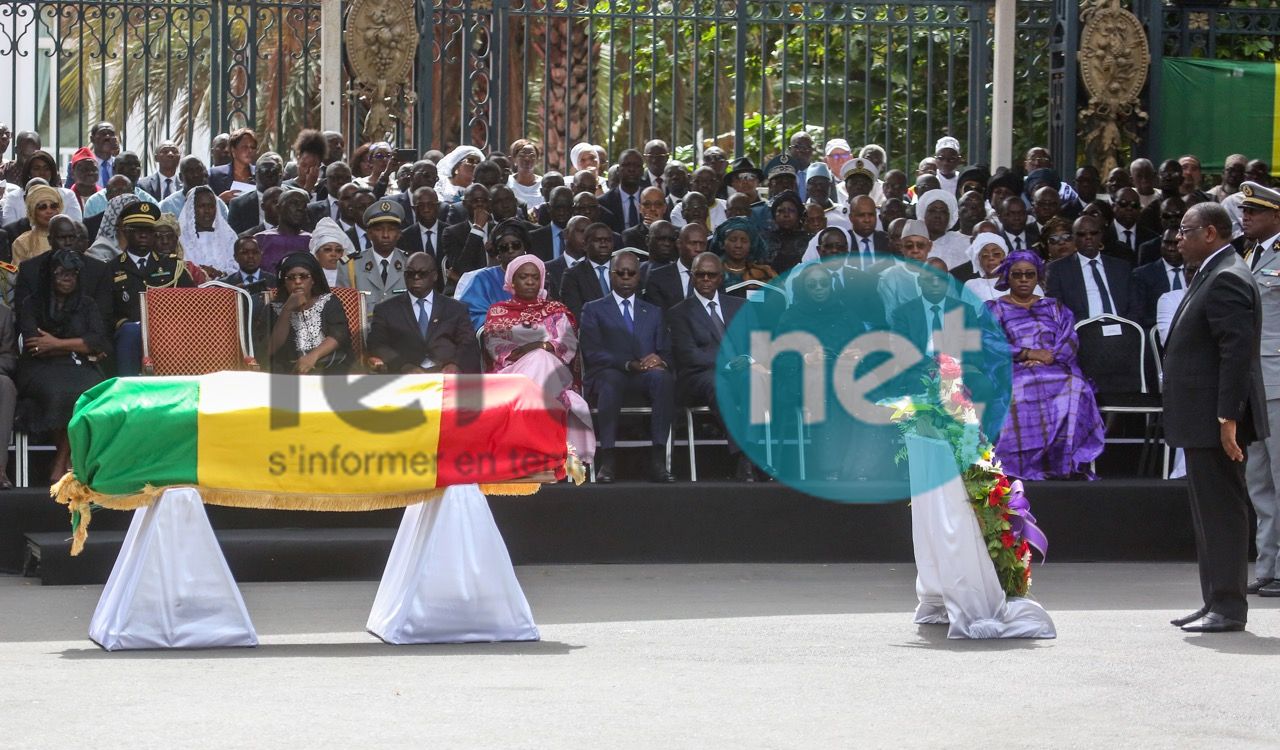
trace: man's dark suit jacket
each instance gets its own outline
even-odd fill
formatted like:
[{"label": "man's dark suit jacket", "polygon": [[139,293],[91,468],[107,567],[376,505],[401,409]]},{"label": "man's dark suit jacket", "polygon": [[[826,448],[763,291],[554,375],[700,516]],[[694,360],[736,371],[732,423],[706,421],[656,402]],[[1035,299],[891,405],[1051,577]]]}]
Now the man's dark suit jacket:
[{"label": "man's dark suit jacket", "polygon": [[[626,208],[623,203],[623,197],[620,187],[614,187],[599,197],[598,202],[601,209],[601,220],[609,225],[615,233],[620,234],[626,229]],[[642,188],[638,188],[636,195],[636,214],[639,219],[639,193]]]},{"label": "man's dark suit jacket", "polygon": [[1156,310],[1159,297],[1170,290],[1170,283],[1163,260],[1136,267],[1132,272],[1129,307],[1125,316],[1149,330],[1156,322]]},{"label": "man's dark suit jacket", "polygon": [[431,317],[425,341],[420,334],[412,295],[406,293],[397,295],[374,306],[368,338],[368,351],[370,355],[382,359],[389,373],[399,373],[411,366],[416,366],[429,357],[436,365],[428,371],[437,372],[446,365],[454,364],[464,373],[479,373],[481,369],[481,356],[475,333],[466,306],[462,303],[438,293],[433,295]]},{"label": "man's dark suit jacket", "polygon": [[665,311],[685,299],[687,290],[681,288],[681,281],[678,269],[676,265],[680,260],[650,269],[644,284],[643,297]]},{"label": "man's dark suit jacket", "polygon": [[[1022,250],[1031,250],[1040,241],[1040,231],[1038,226],[1029,221],[1025,226],[1023,233],[1025,240]],[[1005,239],[1011,252],[1014,250],[1014,242],[1011,235],[1003,231],[1001,233]]]},{"label": "man's dark suit jacket", "polygon": [[848,266],[840,267],[842,282],[842,290],[841,299],[846,308],[857,316],[867,330],[882,330],[887,324],[887,317],[883,301],[878,292],[879,279],[877,275]]},{"label": "man's dark suit jacket", "polygon": [[446,226],[441,235],[441,250],[448,263],[450,271],[460,274],[483,267],[488,263],[484,239],[471,233],[472,226],[469,221]]},{"label": "man's dark suit jacket", "polygon": [[307,226],[303,228],[308,232],[313,230],[321,218],[332,218],[329,208],[329,201],[326,199],[313,201],[307,204]]},{"label": "man's dark suit jacket", "polygon": [[[917,362],[905,371],[905,377],[900,375],[893,382],[895,387],[910,389],[918,385],[928,366],[923,353],[927,350],[932,323],[926,316],[926,303],[920,295],[899,305],[890,313],[888,325],[893,332],[906,338],[914,345],[916,352],[907,352],[907,356],[917,358]],[[948,295],[939,303],[943,313],[944,326],[953,319],[954,311],[958,309],[964,314],[965,331],[977,331],[981,329],[976,311],[971,305]]]},{"label": "man's dark suit jacket", "polygon": [[553,227],[549,224],[535,229],[529,234],[532,246],[531,252],[545,262],[549,262],[555,258],[555,240]]},{"label": "man's dark suit jacket", "polygon": [[589,259],[585,258],[575,266],[564,273],[561,283],[559,300],[570,309],[576,320],[580,319],[583,308],[587,302],[604,297],[598,275]]},{"label": "man's dark suit jacket", "polygon": [[[408,254],[425,251],[421,230],[416,221],[402,230],[402,234],[397,246]],[[444,226],[437,221],[435,228],[434,251],[433,255],[438,261],[443,257],[442,250]]]},{"label": "man's dark suit jacket", "polygon": [[259,210],[259,194],[256,189],[241,194],[232,199],[228,206],[227,220],[232,229],[239,234],[260,223]]},{"label": "man's dark suit jacket", "polygon": [[[164,199],[164,181],[165,177],[158,171],[142,177],[138,180],[137,186],[151,195],[158,201]],[[181,178],[179,173],[176,171],[172,178],[173,181],[170,186],[170,194],[183,191]]]},{"label": "man's dark suit jacket", "polygon": [[[675,367],[678,401],[687,404],[692,391],[697,392],[696,382],[710,378],[714,380],[719,352],[722,347],[728,347],[727,357],[737,356],[748,352],[737,350],[732,336],[720,337],[699,295],[695,293],[669,309],[666,315]],[[745,300],[718,292],[716,299],[727,329],[746,304]]]},{"label": "man's dark suit jacket", "polygon": [[[103,319],[106,331],[115,331],[115,323],[112,316],[114,285],[109,264],[82,254],[84,265],[79,274],[79,286],[83,294],[92,298]],[[19,264],[14,283],[13,310],[20,310],[24,299],[37,292],[46,266],[52,257],[52,253],[44,253]]]},{"label": "man's dark suit jacket", "polygon": [[1130,252],[1122,237],[1117,231],[1113,221],[1104,232],[1104,252],[1126,260],[1135,266],[1146,264],[1139,261],[1143,245],[1156,239],[1156,247],[1159,248],[1159,236],[1137,223],[1133,228],[1135,235],[1135,249]]},{"label": "man's dark suit jacket", "polygon": [[103,219],[106,214],[100,213],[83,220],[86,230],[90,245],[94,242],[100,228]]},{"label": "man's dark suit jacket", "polygon": [[[1073,313],[1077,322],[1084,321],[1089,317],[1088,300],[1082,268],[1075,252],[1048,264],[1048,283],[1045,293],[1061,302]],[[1125,261],[1101,253],[1097,256],[1114,304],[1114,314],[1121,317],[1129,310],[1130,300],[1129,286],[1132,266]]]},{"label": "man's dark suit jacket", "polygon": [[245,289],[252,296],[256,296],[266,291],[277,287],[277,276],[268,272],[259,270],[255,281],[251,284],[244,284],[244,276],[241,271],[237,271],[224,278],[225,283]]},{"label": "man's dark suit jacket", "polygon": [[1164,355],[1163,415],[1166,440],[1171,446],[1187,448],[1212,448],[1221,445],[1219,417],[1237,421],[1237,443],[1242,446],[1270,435],[1260,360],[1262,317],[1260,295],[1247,265],[1231,250],[1219,253],[1198,270],[1179,309],[1172,320]]},{"label": "man's dark suit jacket", "polygon": [[628,330],[614,298],[610,295],[585,304],[579,324],[580,349],[583,353],[585,370],[584,383],[590,392],[598,374],[605,370],[625,371],[626,363],[656,353],[670,365],[671,361],[670,344],[661,309],[642,300],[637,296],[632,297],[634,333]]},{"label": "man's dark suit jacket", "polygon": [[627,247],[647,250],[647,242],[650,228],[642,222],[624,231],[621,235],[623,247]]},{"label": "man's dark suit jacket", "polygon": [[568,269],[568,256],[563,255],[545,264],[545,269],[546,273],[544,281],[549,298],[556,300],[560,300],[560,291],[564,276]]}]

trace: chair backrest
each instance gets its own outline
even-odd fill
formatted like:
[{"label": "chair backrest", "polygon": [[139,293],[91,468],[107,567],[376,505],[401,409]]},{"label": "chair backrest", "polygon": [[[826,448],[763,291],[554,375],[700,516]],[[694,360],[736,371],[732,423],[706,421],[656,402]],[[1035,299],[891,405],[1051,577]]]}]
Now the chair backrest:
[{"label": "chair backrest", "polygon": [[1075,328],[1079,343],[1077,358],[1082,371],[1090,378],[1099,394],[1134,394],[1147,392],[1144,371],[1146,332],[1137,323],[1119,316],[1104,314],[1077,323]]},{"label": "chair backrest", "polygon": [[353,354],[356,362],[363,362],[367,325],[366,301],[363,293],[354,288],[348,287],[332,287],[331,291],[340,301],[349,324]]},{"label": "chair backrest", "polygon": [[1158,328],[1154,327],[1148,331],[1148,354],[1146,358],[1149,366],[1148,389],[1158,393],[1163,391],[1163,369],[1162,360],[1164,352],[1164,346]]},{"label": "chair backrest", "polygon": [[141,318],[144,372],[157,375],[198,375],[227,370],[250,369],[254,367],[246,337],[242,296],[238,290],[220,285],[198,288],[156,288],[147,290],[141,297]]}]

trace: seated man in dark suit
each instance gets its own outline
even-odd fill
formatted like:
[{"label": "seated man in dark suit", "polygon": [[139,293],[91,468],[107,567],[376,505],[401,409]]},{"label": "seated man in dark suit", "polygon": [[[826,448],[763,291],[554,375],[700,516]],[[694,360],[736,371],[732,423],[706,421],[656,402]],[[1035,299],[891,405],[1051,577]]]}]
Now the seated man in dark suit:
[{"label": "seated man in dark suit", "polygon": [[343,187],[352,182],[352,173],[350,168],[344,161],[335,161],[325,166],[323,173],[324,185],[326,189],[326,197],[307,203],[307,223],[305,230],[309,232],[318,222],[321,218],[328,217],[336,221],[342,221],[343,217],[339,206],[339,197]]},{"label": "seated man in dark suit", "polygon": [[389,298],[374,307],[368,339],[369,365],[372,372],[409,373],[480,373],[481,357],[475,331],[465,304],[436,292],[438,271],[435,258],[425,253],[416,253],[408,259],[404,275],[406,293]]},{"label": "seated man in dark suit", "polygon": [[[976,310],[969,304],[949,294],[951,284],[945,262],[934,257],[926,261],[918,277],[921,295],[900,305],[890,313],[889,326],[892,331],[910,341],[916,351],[908,352],[906,356],[920,359],[917,363],[892,381],[892,387],[901,389],[901,393],[908,394],[919,390],[920,379],[926,374],[928,363],[920,355],[930,358],[939,353],[944,340],[941,335],[958,322],[963,322],[965,331],[980,331]],[[957,352],[945,352],[958,357]]]},{"label": "seated man in dark suit", "polygon": [[1084,214],[1073,223],[1076,252],[1048,264],[1048,279],[1047,295],[1059,300],[1070,310],[1078,322],[1106,313],[1123,317],[1129,311],[1131,266],[1125,261],[1102,253],[1103,233],[1100,219]]},{"label": "seated man in dark suit", "polygon": [[[438,196],[433,187],[425,186],[414,189],[413,221],[403,232],[397,246],[407,254],[426,252],[436,259],[438,265],[443,255],[442,247],[444,227],[439,220],[439,211],[440,205]],[[438,291],[443,291],[443,279],[440,278]]]},{"label": "seated man in dark suit", "polygon": [[1172,290],[1186,288],[1187,281],[1176,230],[1168,230],[1162,240],[1161,259],[1134,269],[1131,281],[1129,310],[1126,316],[1148,329],[1156,325],[1156,313],[1159,297]]},{"label": "seated man in dark suit", "polygon": [[667,207],[665,195],[661,189],[654,187],[643,187],[640,193],[640,222],[621,233],[624,246],[641,248],[647,246],[649,234],[653,225],[657,222],[663,220],[667,212]]},{"label": "seated man in dark suit", "polygon": [[580,262],[565,273],[562,279],[559,300],[573,312],[575,320],[579,318],[586,303],[604,296],[610,288],[609,275],[610,259],[614,251],[613,240],[613,233],[605,223],[593,223],[586,228],[586,250],[587,262]]},{"label": "seated man in dark suit", "polygon": [[262,254],[256,238],[242,236],[237,239],[234,245],[234,257],[239,270],[228,275],[224,280],[227,283],[245,289],[252,297],[260,297],[262,293],[277,286],[276,276],[261,269]]},{"label": "seated man in dark suit", "polygon": [[446,226],[441,236],[441,252],[446,260],[447,269],[446,290],[451,290],[464,273],[484,267],[487,263],[486,246],[490,232],[495,225],[491,211],[491,191],[482,185],[473,182],[464,192],[462,204],[469,220]]},{"label": "seated man in dark suit", "polygon": [[692,274],[692,265],[695,258],[707,250],[709,231],[703,223],[685,224],[679,231],[676,244],[678,252],[678,259],[673,263],[651,268],[645,279],[644,298],[666,311],[693,293]]},{"label": "seated man in dark suit", "polygon": [[571,216],[562,232],[564,237],[564,251],[560,256],[545,264],[546,275],[545,284],[550,298],[559,301],[562,282],[566,273],[585,259],[586,243],[586,230],[590,223],[586,217]]},{"label": "seated man in dark suit", "polygon": [[265,190],[259,198],[262,217],[261,221],[238,235],[242,237],[252,237],[259,233],[276,227],[279,223],[278,214],[279,201],[285,189],[279,186],[275,186]]},{"label": "seated man in dark suit", "polygon": [[[722,346],[732,346],[733,342],[726,339],[727,329],[746,304],[744,299],[723,294],[719,289],[724,277],[720,258],[713,253],[705,252],[695,257],[692,267],[694,293],[669,309],[666,318],[670,334],[677,381],[677,403],[682,406],[708,406],[717,422],[724,428],[724,421],[716,395],[717,358]],[[737,458],[736,479],[749,482],[756,481],[755,470],[749,459],[744,455],[728,430],[724,429],[730,453]],[[734,353],[733,363],[745,367],[749,362],[746,352]]]},{"label": "seated man in dark suit", "polygon": [[643,156],[634,149],[627,149],[620,155],[617,169],[618,185],[605,192],[599,199],[599,206],[606,212],[601,220],[607,222],[618,235],[628,229],[642,223],[640,212],[640,197],[644,168]]},{"label": "seated man in dark suit", "polygon": [[666,466],[666,442],[671,429],[674,381],[670,368],[670,347],[661,309],[638,299],[635,293],[639,285],[639,260],[632,252],[620,251],[610,264],[611,294],[585,304],[580,321],[580,347],[585,367],[584,383],[589,400],[597,409],[594,424],[598,446],[596,456],[596,481],[607,483],[614,481],[614,449],[620,411],[629,397],[642,396],[652,411],[650,426],[651,450],[651,481],[666,483],[673,482],[674,478]]},{"label": "seated man in dark suit", "polygon": [[564,238],[563,233],[568,221],[574,216],[573,205],[573,195],[571,189],[565,186],[561,186],[552,190],[547,205],[549,222],[531,232],[532,253],[547,262],[559,257],[563,251]]}]

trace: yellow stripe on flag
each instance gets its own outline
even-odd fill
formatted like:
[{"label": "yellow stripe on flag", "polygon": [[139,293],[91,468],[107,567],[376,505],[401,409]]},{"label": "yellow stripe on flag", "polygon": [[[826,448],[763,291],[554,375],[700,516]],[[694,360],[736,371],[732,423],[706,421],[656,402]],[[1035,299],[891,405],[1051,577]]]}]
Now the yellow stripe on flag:
[{"label": "yellow stripe on flag", "polygon": [[356,401],[343,390],[344,377],[284,377],[276,379],[274,395],[270,375],[230,372],[201,378],[198,423],[198,474],[201,487],[282,493],[363,494],[401,493],[434,488],[437,476],[435,460],[439,441],[444,377],[386,378],[386,385]]},{"label": "yellow stripe on flag", "polygon": [[1273,77],[1274,88],[1273,95],[1272,120],[1272,150],[1271,167],[1274,174],[1280,161],[1280,61],[1274,66]]}]

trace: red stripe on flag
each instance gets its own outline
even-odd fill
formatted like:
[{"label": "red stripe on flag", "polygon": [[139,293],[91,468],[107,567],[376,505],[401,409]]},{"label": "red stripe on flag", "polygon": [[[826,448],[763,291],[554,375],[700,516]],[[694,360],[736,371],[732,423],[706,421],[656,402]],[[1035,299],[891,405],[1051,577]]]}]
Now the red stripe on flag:
[{"label": "red stripe on flag", "polygon": [[566,456],[566,411],[558,400],[544,398],[541,389],[531,380],[523,376],[471,376],[445,376],[442,403],[442,418],[437,457],[437,486],[508,481],[546,472],[554,472],[557,478],[563,478]]}]

